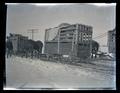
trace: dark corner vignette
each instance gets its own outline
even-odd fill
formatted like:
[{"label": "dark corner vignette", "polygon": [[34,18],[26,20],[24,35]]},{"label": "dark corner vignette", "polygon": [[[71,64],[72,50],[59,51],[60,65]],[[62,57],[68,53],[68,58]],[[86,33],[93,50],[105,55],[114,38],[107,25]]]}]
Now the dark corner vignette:
[{"label": "dark corner vignette", "polygon": [[0,84],[2,89],[4,89],[4,88],[6,85],[6,76],[5,63],[5,50],[6,52],[5,48],[6,50],[5,46],[6,48],[5,44],[6,32],[6,27],[7,13],[7,5],[3,4],[1,4],[0,7],[0,16],[1,16],[0,20],[1,18],[0,23],[1,27],[0,34],[0,76],[2,80],[0,80]]},{"label": "dark corner vignette", "polygon": [[118,90],[119,92],[120,88],[120,54],[119,56],[120,52],[119,50],[120,46],[120,43],[119,45],[120,39],[120,33],[119,29],[120,31],[119,24],[120,24],[119,21],[119,17],[117,16],[120,16],[119,11],[119,5],[120,4],[116,3],[116,90]]}]

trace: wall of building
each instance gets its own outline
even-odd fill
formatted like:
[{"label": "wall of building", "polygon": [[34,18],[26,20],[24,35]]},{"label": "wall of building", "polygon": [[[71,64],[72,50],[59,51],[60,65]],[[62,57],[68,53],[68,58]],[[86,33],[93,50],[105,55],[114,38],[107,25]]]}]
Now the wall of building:
[{"label": "wall of building", "polygon": [[[90,46],[88,45],[80,45],[82,44],[78,45],[78,47],[77,51],[76,50],[76,48],[74,45],[74,50],[72,51],[72,43],[70,42],[62,42],[60,43],[59,54],[66,55],[71,55],[72,52],[73,54],[75,57],[76,55],[76,54],[74,55],[75,51],[76,53],[77,52],[77,55],[77,57],[82,58],[86,58],[90,56]],[[58,54],[58,43],[56,42],[46,42],[45,51],[44,52],[48,54]]]},{"label": "wall of building", "polygon": [[60,44],[60,54],[66,55],[70,55],[72,50],[72,42],[63,42],[61,43]]},{"label": "wall of building", "polygon": [[[52,29],[48,30],[50,34],[50,31],[52,31],[51,34],[47,35],[47,34],[46,32],[46,36],[45,38],[48,38],[52,36],[53,37],[54,35],[54,39],[56,37],[60,38],[55,40],[53,39],[49,41],[49,43],[47,39],[45,39],[45,48],[44,51],[45,49],[44,53],[53,54],[57,54],[58,52],[58,42],[60,42],[59,45],[59,54],[66,55],[70,55],[72,54],[73,56],[82,57],[80,58],[89,57],[90,55],[90,42],[92,39],[92,27],[90,26],[79,24],[72,24],[74,25],[69,25],[62,27],[59,29],[58,30],[60,31],[59,34],[57,30],[54,34],[53,32],[56,27],[54,28],[50,28]],[[82,43],[82,45],[79,45],[79,43]]]},{"label": "wall of building", "polygon": [[18,34],[11,34],[13,35],[8,38],[12,41],[13,47],[13,51],[16,52],[23,51],[25,47],[25,44],[27,44],[28,37],[23,36]]},{"label": "wall of building", "polygon": [[116,34],[115,29],[108,32],[108,49],[109,53],[115,53],[116,46],[115,39]]},{"label": "wall of building", "polygon": [[[71,53],[72,45],[72,43],[70,42],[63,42],[59,43],[59,54],[68,55]],[[58,54],[58,42],[46,42],[45,47],[45,49],[44,53],[53,54]]]},{"label": "wall of building", "polygon": [[57,42],[45,42],[44,51],[44,53],[51,54],[55,54],[59,51],[57,50],[58,48]]},{"label": "wall of building", "polygon": [[90,57],[90,45],[82,44],[78,44],[78,49],[77,56],[81,58],[86,58]]},{"label": "wall of building", "polygon": [[15,53],[18,49],[18,38],[16,37],[10,37],[11,42],[12,41],[13,46],[13,50]]}]

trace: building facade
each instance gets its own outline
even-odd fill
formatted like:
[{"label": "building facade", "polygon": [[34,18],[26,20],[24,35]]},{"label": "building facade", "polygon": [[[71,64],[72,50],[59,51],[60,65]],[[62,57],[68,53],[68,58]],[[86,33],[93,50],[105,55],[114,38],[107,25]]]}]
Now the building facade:
[{"label": "building facade", "polygon": [[61,24],[57,27],[48,29],[46,29],[45,36],[45,40],[44,45],[45,43],[44,52],[44,53],[53,54],[58,54],[67,55],[71,56],[78,57],[82,58],[89,57],[91,53],[92,43],[91,45],[93,28],[91,26],[80,24],[73,24],[63,23]]},{"label": "building facade", "polygon": [[27,43],[28,37],[20,35],[21,34],[12,34],[8,37],[9,39],[12,43],[13,45],[13,50],[15,53],[18,52],[23,51],[25,47],[25,46]]},{"label": "building facade", "polygon": [[114,29],[109,31],[108,32],[108,49],[109,53],[111,53],[115,54],[116,52],[116,41],[115,43],[116,39],[115,41],[116,33],[116,29]]}]

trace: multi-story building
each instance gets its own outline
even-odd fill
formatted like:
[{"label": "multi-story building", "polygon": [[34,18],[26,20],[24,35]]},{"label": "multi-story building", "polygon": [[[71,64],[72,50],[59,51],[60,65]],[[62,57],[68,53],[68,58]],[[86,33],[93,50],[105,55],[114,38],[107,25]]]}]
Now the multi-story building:
[{"label": "multi-story building", "polygon": [[59,54],[72,56],[84,58],[85,57],[89,57],[91,53],[92,43],[91,45],[92,37],[92,30],[93,30],[91,26],[80,24],[71,24],[64,23],[60,24],[58,27],[47,29],[46,28],[45,35],[45,40],[44,45],[45,43],[44,52],[44,53],[53,54]]},{"label": "multi-story building", "polygon": [[27,43],[28,37],[20,35],[21,34],[11,34],[9,37],[9,41],[10,39],[13,45],[13,50],[14,52],[18,52],[23,51],[26,43]]},{"label": "multi-story building", "polygon": [[116,35],[116,29],[115,29],[108,31],[108,49],[109,53],[111,53],[115,54],[116,50],[115,51],[116,47],[115,37]]}]

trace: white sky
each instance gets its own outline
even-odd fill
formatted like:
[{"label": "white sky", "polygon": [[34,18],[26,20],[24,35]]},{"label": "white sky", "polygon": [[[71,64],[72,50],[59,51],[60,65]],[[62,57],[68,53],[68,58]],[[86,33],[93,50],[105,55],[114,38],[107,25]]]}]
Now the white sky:
[{"label": "white sky", "polygon": [[[44,35],[45,29],[55,27],[62,23],[68,23],[73,24],[77,23],[84,24],[88,25],[93,26],[93,38],[97,36],[115,28],[116,12],[116,8],[115,4],[108,4],[107,6],[104,4],[99,5],[95,3],[92,6],[91,2],[90,4],[83,4],[85,3],[79,4],[57,4],[51,4],[53,5],[45,4],[38,4],[34,5],[26,4],[22,3],[24,4],[8,4],[7,13],[7,36],[9,32],[14,33],[21,34],[25,36],[29,36],[31,39],[31,34],[28,34],[27,30],[32,28],[39,29],[39,32],[34,34],[34,40],[39,40],[44,41]],[[100,43],[100,45],[106,45],[107,43],[107,35],[106,37],[98,39],[94,39]]]}]

